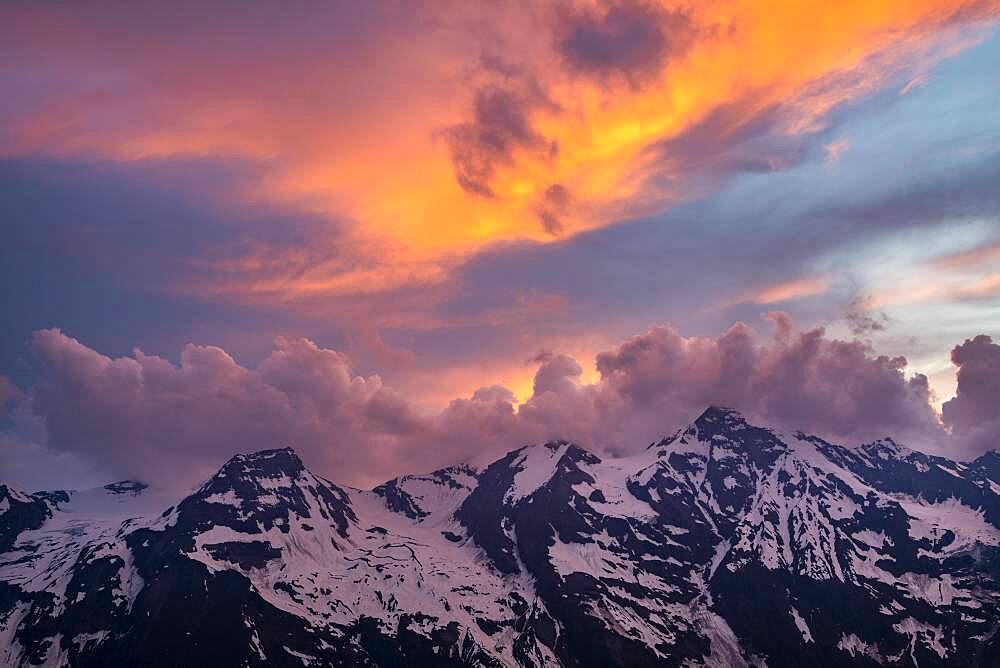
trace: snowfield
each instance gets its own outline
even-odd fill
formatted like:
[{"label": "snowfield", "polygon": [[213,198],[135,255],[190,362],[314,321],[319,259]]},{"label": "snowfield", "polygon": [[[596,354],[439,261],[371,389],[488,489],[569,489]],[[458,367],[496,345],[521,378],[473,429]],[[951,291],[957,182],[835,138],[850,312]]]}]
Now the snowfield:
[{"label": "snowfield", "polygon": [[474,666],[647,665],[994,665],[1000,652],[1000,478],[995,454],[964,464],[912,451],[888,439],[852,450],[811,436],[757,427],[735,411],[711,407],[688,427],[628,458],[604,459],[564,440],[521,448],[480,469],[465,465],[394,479],[370,491],[344,488],[308,471],[290,448],[237,455],[194,493],[180,500],[131,480],[92,490],[28,493],[0,484],[0,664],[13,666],[162,665],[459,665]]}]

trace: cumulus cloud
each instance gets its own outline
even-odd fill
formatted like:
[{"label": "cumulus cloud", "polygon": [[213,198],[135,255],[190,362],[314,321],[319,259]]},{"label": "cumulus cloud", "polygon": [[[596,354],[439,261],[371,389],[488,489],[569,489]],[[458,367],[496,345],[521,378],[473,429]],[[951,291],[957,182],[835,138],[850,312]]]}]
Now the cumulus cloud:
[{"label": "cumulus cloud", "polygon": [[688,413],[706,404],[728,404],[777,424],[853,442],[890,434],[926,434],[936,431],[936,419],[928,401],[927,379],[921,375],[905,377],[906,358],[875,355],[867,345],[858,341],[841,341],[828,338],[822,328],[799,332],[785,313],[771,313],[775,333],[769,341],[760,342],[758,333],[746,324],[737,323],[716,338],[684,337],[670,325],[654,327],[644,334],[630,338],[614,350],[598,355],[598,367],[607,390],[625,399],[628,409],[639,413],[637,422],[649,422],[648,416]]},{"label": "cumulus cloud", "polygon": [[533,358],[538,365],[531,398],[514,409],[502,409],[503,421],[492,421],[490,448],[511,448],[512,444],[559,437],[573,440],[600,451],[613,454],[632,451],[676,429],[713,403],[734,406],[767,423],[813,433],[851,445],[889,435],[922,447],[945,448],[943,434],[933,409],[927,378],[921,374],[908,375],[906,358],[877,355],[866,342],[830,339],[823,328],[800,331],[785,313],[771,313],[773,332],[768,338],[741,321],[716,337],[685,337],[672,325],[661,325],[626,340],[595,358],[600,379],[591,385],[581,381],[582,366],[573,357],[546,351]]},{"label": "cumulus cloud", "polygon": [[661,5],[649,2],[631,1],[611,4],[602,12],[587,10],[564,17],[557,33],[556,48],[567,68],[577,73],[602,78],[617,77],[635,86],[655,77],[670,58],[682,55],[696,39],[698,31],[690,16],[681,11],[664,9]]},{"label": "cumulus cloud", "polygon": [[380,470],[383,458],[393,458],[393,448],[401,436],[421,426],[405,401],[383,386],[379,376],[352,376],[346,357],[335,351],[320,348],[308,340],[276,339],[274,351],[255,369],[246,369],[219,347],[187,345],[181,353],[179,365],[135,350],[133,356],[114,359],[102,355],[55,329],[36,332],[32,345],[43,366],[42,378],[31,388],[32,409],[46,422],[50,448],[95,457],[114,475],[163,480],[164,473],[188,484],[210,473],[219,462],[235,453],[294,443],[320,468],[342,479],[362,478],[367,470]]},{"label": "cumulus cloud", "polygon": [[39,462],[71,457],[83,468],[91,461],[109,476],[136,477],[173,486],[193,486],[232,454],[291,444],[311,467],[338,481],[366,486],[402,472],[419,471],[470,459],[482,463],[523,444],[564,437],[609,455],[633,451],[683,425],[709,404],[731,405],[767,423],[854,444],[887,435],[942,454],[967,455],[993,446],[1000,429],[1000,346],[984,335],[967,341],[953,350],[952,359],[959,368],[959,395],[943,406],[950,437],[939,424],[925,375],[907,375],[906,359],[875,354],[866,342],[831,339],[822,328],[799,330],[785,312],[768,314],[773,330],[768,337],[740,321],[716,337],[686,337],[671,325],[657,325],[596,356],[599,381],[585,384],[580,363],[568,355],[544,350],[529,362],[537,364],[532,395],[519,405],[509,388],[486,386],[432,414],[418,410],[413,402],[384,385],[380,377],[355,375],[347,356],[304,339],[276,339],[273,351],[255,368],[246,368],[218,347],[187,345],[177,364],[136,350],[130,357],[106,357],[55,329],[36,332],[32,343],[43,372],[17,409],[37,423],[33,442],[4,433],[2,460],[9,470],[28,471],[30,464],[16,459],[27,452]]},{"label": "cumulus cloud", "polygon": [[974,452],[1000,448],[1000,344],[994,343],[990,336],[979,335],[955,347],[951,353],[951,360],[958,367],[956,396],[943,404],[942,419],[952,432],[969,451]]}]

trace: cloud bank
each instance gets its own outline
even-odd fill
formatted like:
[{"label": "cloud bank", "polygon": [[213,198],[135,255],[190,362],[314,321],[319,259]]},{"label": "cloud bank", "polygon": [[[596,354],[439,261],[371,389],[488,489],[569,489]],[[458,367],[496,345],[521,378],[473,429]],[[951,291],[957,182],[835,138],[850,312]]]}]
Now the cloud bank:
[{"label": "cloud bank", "polygon": [[942,405],[942,418],[969,453],[992,449],[1000,449],[1000,344],[994,343],[990,336],[979,335],[955,347],[951,353],[951,360],[958,367],[956,396]]},{"label": "cloud bank", "polygon": [[245,367],[219,347],[187,345],[176,363],[135,350],[131,356],[108,358],[56,329],[36,331],[31,345],[42,367],[39,379],[23,394],[11,390],[5,395],[44,424],[45,442],[25,449],[6,437],[0,459],[8,470],[25,470],[24,457],[37,456],[39,446],[92,463],[111,477],[135,477],[177,487],[194,485],[232,454],[289,444],[297,448],[308,464],[337,481],[366,486],[405,471],[429,469],[461,460],[485,460],[526,443],[557,437],[569,438],[608,455],[633,451],[674,430],[709,404],[731,405],[778,426],[814,433],[851,444],[887,435],[954,456],[953,447],[968,455],[994,446],[1000,418],[1000,387],[996,382],[1000,348],[987,335],[968,340],[952,352],[959,376],[959,396],[944,404],[944,429],[932,407],[926,376],[906,374],[906,359],[875,354],[865,342],[832,339],[822,328],[800,331],[785,313],[768,314],[774,331],[767,337],[740,321],[716,337],[685,337],[671,325],[657,325],[596,356],[599,380],[584,384],[580,362],[564,354],[543,351],[528,362],[537,365],[531,397],[521,404],[502,386],[483,387],[434,414],[419,411],[413,401],[384,385],[379,375],[356,376],[347,356],[306,339],[276,338],[272,352],[254,368]]}]

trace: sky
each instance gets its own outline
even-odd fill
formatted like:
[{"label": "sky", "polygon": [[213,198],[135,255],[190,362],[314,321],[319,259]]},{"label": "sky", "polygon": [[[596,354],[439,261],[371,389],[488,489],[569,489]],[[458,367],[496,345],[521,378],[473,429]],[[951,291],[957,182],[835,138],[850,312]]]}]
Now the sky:
[{"label": "sky", "polygon": [[30,489],[89,486],[129,477],[178,488],[196,484],[234,453],[291,444],[319,474],[359,487],[461,461],[483,461],[537,439],[570,438],[608,457],[635,451],[693,418],[708,404],[729,404],[782,428],[801,429],[850,445],[886,435],[929,452],[966,460],[1000,445],[1000,1],[851,2],[582,0],[578,2],[332,2],[295,7],[280,3],[3,3],[0,10],[0,477]]}]

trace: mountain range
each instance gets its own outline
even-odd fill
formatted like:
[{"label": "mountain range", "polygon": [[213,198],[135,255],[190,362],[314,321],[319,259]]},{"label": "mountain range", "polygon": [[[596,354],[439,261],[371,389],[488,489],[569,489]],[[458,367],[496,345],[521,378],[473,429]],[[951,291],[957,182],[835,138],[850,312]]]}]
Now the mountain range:
[{"label": "mountain range", "polygon": [[520,447],[481,469],[463,463],[427,474],[401,476],[367,491],[339,486],[309,471],[291,448],[236,455],[193,493],[178,501],[134,480],[91,490],[26,493],[0,483],[0,661],[3,665],[140,666],[1000,666],[1000,454],[993,451],[967,463],[910,450],[888,438],[852,449],[805,434],[760,426],[734,410],[712,406],[685,428],[628,457],[604,458],[566,441]]}]

